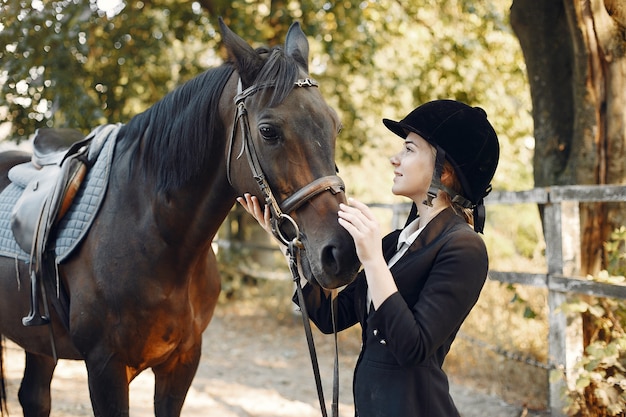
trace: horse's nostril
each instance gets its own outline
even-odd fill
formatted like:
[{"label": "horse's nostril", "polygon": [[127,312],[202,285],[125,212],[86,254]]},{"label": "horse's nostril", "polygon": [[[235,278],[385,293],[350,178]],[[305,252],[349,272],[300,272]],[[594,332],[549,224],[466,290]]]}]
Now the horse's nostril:
[{"label": "horse's nostril", "polygon": [[321,254],[323,267],[327,274],[334,276],[339,275],[341,270],[340,263],[337,255],[338,253],[337,248],[333,245],[326,245],[322,250]]},{"label": "horse's nostril", "polygon": [[329,287],[326,288],[338,288],[353,281],[358,271],[360,264],[354,248],[352,250],[338,246],[329,244],[324,247],[321,252],[321,259],[323,266],[324,275],[323,279]]}]

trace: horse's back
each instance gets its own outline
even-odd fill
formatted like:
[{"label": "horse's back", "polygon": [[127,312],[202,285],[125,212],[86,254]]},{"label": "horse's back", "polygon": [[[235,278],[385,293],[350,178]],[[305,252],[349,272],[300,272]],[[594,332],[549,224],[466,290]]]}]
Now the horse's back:
[{"label": "horse's back", "polygon": [[10,182],[8,178],[8,172],[13,166],[29,161],[32,157],[30,153],[24,151],[18,150],[7,150],[9,151],[0,152],[0,189],[4,189]]}]

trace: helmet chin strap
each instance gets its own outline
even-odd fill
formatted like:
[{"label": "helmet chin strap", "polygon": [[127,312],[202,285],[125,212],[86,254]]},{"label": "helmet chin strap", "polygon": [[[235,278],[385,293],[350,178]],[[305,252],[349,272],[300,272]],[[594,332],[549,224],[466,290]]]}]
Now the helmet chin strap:
[{"label": "helmet chin strap", "polygon": [[437,197],[438,190],[442,188],[441,179],[441,175],[443,170],[443,166],[445,161],[445,157],[446,153],[442,148],[437,145],[436,148],[436,152],[435,165],[433,173],[431,182],[429,188],[427,192],[426,198],[423,202],[426,206],[433,207],[432,200]]},{"label": "helmet chin strap", "polygon": [[446,152],[442,148],[437,145],[436,150],[435,165],[431,182],[427,194],[426,198],[422,203],[432,208],[432,200],[437,197],[438,190],[441,190],[447,193],[450,197],[452,202],[457,204],[465,208],[469,208],[473,209],[476,205],[457,192],[441,183],[441,177],[445,160]]},{"label": "helmet chin strap", "polygon": [[[441,190],[447,193],[451,197],[451,202],[459,205],[467,209],[473,209],[474,225],[474,230],[482,234],[485,222],[485,210],[482,198],[477,204],[474,204],[462,195],[441,183],[441,175],[443,171],[443,167],[445,160],[446,153],[442,148],[437,145],[436,150],[435,165],[431,182],[427,194],[426,198],[422,203],[432,208],[432,200],[437,197],[438,190]],[[491,190],[489,189],[487,193]]]}]

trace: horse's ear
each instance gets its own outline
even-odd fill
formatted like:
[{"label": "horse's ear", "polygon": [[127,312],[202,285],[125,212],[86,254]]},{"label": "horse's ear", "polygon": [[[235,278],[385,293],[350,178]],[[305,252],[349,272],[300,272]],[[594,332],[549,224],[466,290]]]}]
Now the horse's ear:
[{"label": "horse's ear", "polygon": [[221,17],[218,18],[223,42],[242,80],[243,86],[249,86],[253,84],[259,71],[263,65],[263,60],[251,46],[244,40],[236,34],[226,25]]},{"label": "horse's ear", "polygon": [[308,40],[301,28],[299,22],[294,22],[290,27],[286,36],[285,45],[285,50],[287,55],[292,57],[308,72],[309,46]]}]

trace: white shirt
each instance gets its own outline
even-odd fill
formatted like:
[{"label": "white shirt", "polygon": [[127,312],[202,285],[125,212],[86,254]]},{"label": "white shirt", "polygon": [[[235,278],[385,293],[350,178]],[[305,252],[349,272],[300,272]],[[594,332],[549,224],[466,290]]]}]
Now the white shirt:
[{"label": "white shirt", "polygon": [[[403,229],[400,234],[398,239],[396,252],[390,259],[387,264],[390,269],[406,252],[411,245],[417,238],[424,228],[426,226],[419,227],[419,218],[416,218]],[[371,302],[371,295],[368,287],[367,294],[367,307],[369,312]]]},{"label": "white shirt", "polygon": [[419,224],[419,218],[416,218],[403,229],[400,234],[398,239],[396,252],[388,262],[388,267],[391,268],[406,252],[411,245],[416,239],[423,230],[425,226],[418,228]]}]

